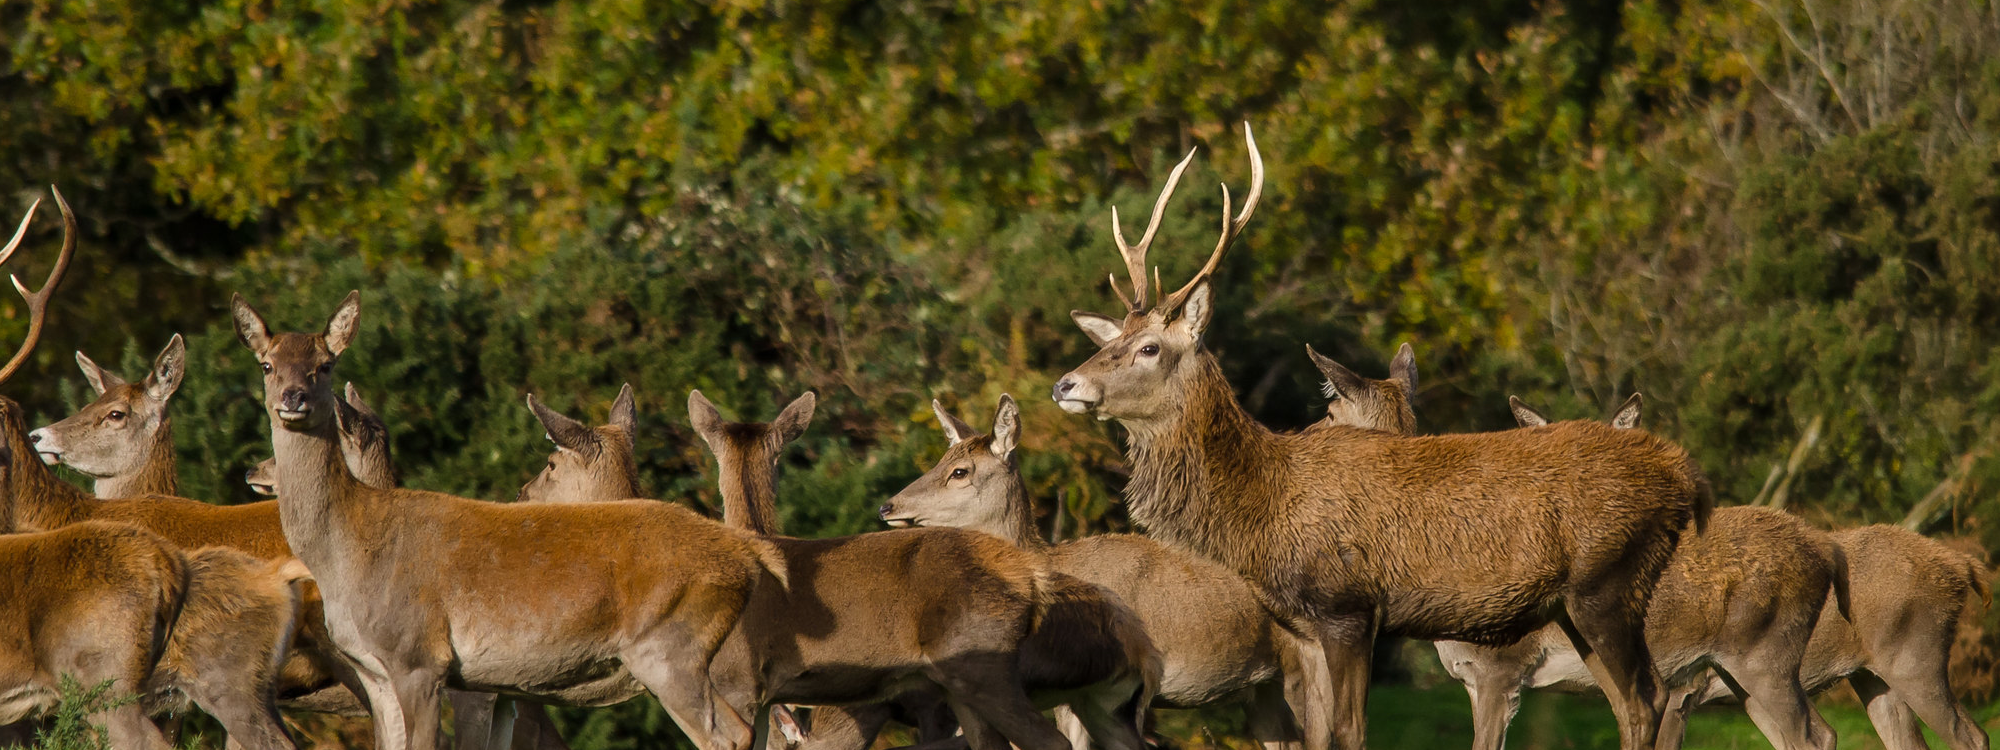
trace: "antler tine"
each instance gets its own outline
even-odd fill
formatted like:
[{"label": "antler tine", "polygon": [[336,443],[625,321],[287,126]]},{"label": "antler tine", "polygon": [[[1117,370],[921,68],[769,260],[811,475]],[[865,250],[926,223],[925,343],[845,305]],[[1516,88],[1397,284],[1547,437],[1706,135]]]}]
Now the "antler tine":
[{"label": "antler tine", "polygon": [[[64,238],[61,251],[46,281],[38,291],[30,292],[15,275],[10,275],[10,280],[27,303],[30,317],[28,333],[22,345],[4,367],[0,367],[0,383],[7,381],[20,369],[38,342],[46,320],[47,305],[52,293],[60,283],[73,256],[76,246],[77,225],[73,212],[59,191],[51,186],[53,194],[64,220]],[[29,221],[24,219],[22,229],[4,251],[0,251],[0,263],[11,257]],[[29,219],[34,214],[31,208]]]},{"label": "antler tine", "polygon": [[16,232],[3,249],[0,249],[0,265],[4,265],[12,256],[18,248],[36,213],[41,199],[37,197],[21,222]]},{"label": "antler tine", "polygon": [[1264,178],[1264,166],[1249,123],[1245,122],[1245,137],[1252,168],[1252,187],[1240,212],[1232,219],[1230,215],[1231,207],[1230,195],[1226,184],[1222,185],[1223,201],[1223,222],[1222,233],[1214,250],[1202,269],[1184,286],[1166,299],[1165,307],[1176,308],[1199,282],[1211,276],[1228,250],[1252,216],[1260,201]]},{"label": "antler tine", "polygon": [[1125,265],[1133,290],[1133,298],[1127,299],[1121,291],[1119,295],[1131,311],[1140,311],[1145,309],[1148,299],[1145,286],[1147,251],[1162,221],[1165,208],[1177,186],[1178,181],[1195,156],[1196,149],[1191,149],[1189,153],[1171,172],[1165,185],[1157,199],[1145,232],[1136,246],[1128,245],[1122,235],[1122,228],[1115,205],[1112,209],[1113,234]]}]

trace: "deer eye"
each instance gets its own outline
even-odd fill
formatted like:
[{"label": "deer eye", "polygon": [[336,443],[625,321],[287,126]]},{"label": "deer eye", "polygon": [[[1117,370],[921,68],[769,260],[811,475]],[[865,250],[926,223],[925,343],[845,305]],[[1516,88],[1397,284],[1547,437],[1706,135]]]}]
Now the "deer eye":
[{"label": "deer eye", "polygon": [[268,363],[260,363],[262,370],[265,374],[269,374],[272,370],[272,366]]},{"label": "deer eye", "polygon": [[968,476],[970,472],[967,468],[961,467],[953,470],[950,475],[949,479],[962,479]]},{"label": "deer eye", "polygon": [[115,421],[123,420],[126,415],[124,411],[113,410],[106,415],[108,419]]},{"label": "deer eye", "polygon": [[1139,354],[1143,356],[1156,356],[1159,352],[1159,346],[1156,344],[1149,344],[1139,348]]}]

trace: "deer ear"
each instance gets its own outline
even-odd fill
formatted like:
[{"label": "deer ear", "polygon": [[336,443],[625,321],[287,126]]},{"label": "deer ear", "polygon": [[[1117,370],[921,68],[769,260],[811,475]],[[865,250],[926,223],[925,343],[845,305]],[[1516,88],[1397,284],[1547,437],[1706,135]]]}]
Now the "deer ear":
[{"label": "deer ear", "polygon": [[183,339],[177,332],[157,357],[145,381],[145,386],[148,397],[155,401],[163,402],[168,400],[177,390],[183,380],[185,372],[185,345]]},{"label": "deer ear", "polygon": [[1537,427],[1549,424],[1549,420],[1543,415],[1534,409],[1528,406],[1516,396],[1509,395],[1509,408],[1520,427]]},{"label": "deer ear", "polygon": [[268,351],[270,344],[270,334],[262,316],[238,293],[232,296],[231,311],[238,337],[255,354],[262,355]]},{"label": "deer ear", "polygon": [[610,409],[608,424],[621,428],[629,435],[635,435],[636,429],[636,415],[635,392],[629,382],[623,384]]},{"label": "deer ear", "polygon": [[690,392],[688,399],[689,422],[706,441],[710,434],[720,429],[724,421],[715,406],[697,389]]},{"label": "deer ear", "polygon": [[1399,348],[1390,365],[1391,378],[1401,383],[1407,397],[1413,398],[1416,392],[1418,379],[1413,346],[1405,341]]},{"label": "deer ear", "polygon": [[996,456],[1003,459],[1008,458],[1017,447],[1020,429],[1019,424],[1018,406],[1012,396],[1003,393],[1000,398],[993,426],[990,450]]},{"label": "deer ear", "polygon": [[333,354],[339,355],[351,344],[358,330],[359,303],[360,299],[358,290],[353,290],[339,305],[328,321],[325,332],[326,345]]},{"label": "deer ear", "polygon": [[335,404],[336,426],[343,435],[351,437],[356,435],[360,425],[360,414],[358,409],[349,401],[337,399]]},{"label": "deer ear", "polygon": [[1611,420],[1612,427],[1623,429],[1633,429],[1640,426],[1642,414],[1643,399],[1640,393],[1634,392],[1617,410]]},{"label": "deer ear", "polygon": [[938,418],[950,444],[954,446],[977,433],[968,425],[943,408],[941,403],[934,399],[932,403],[934,412]]},{"label": "deer ear", "polygon": [[1309,344],[1306,346],[1309,357],[1325,378],[1322,390],[1327,397],[1335,399],[1352,399],[1367,389],[1366,381],[1339,363],[1320,354]]},{"label": "deer ear", "polygon": [[363,418],[380,421],[379,415],[370,405],[366,403],[352,382],[347,382],[344,388],[344,402],[358,413]]},{"label": "deer ear", "polygon": [[598,448],[597,435],[585,425],[555,411],[542,404],[532,393],[527,398],[528,407],[543,425],[548,436],[559,448],[592,456]]},{"label": "deer ear", "polygon": [[785,407],[770,425],[777,436],[779,445],[787,444],[799,437],[810,424],[816,409],[816,395],[811,391],[807,391]]},{"label": "deer ear", "polygon": [[1195,286],[1188,294],[1179,311],[1172,313],[1177,315],[1176,321],[1192,338],[1200,339],[1210,321],[1212,314],[1212,288],[1207,278],[1205,278],[1198,281]]},{"label": "deer ear", "polygon": [[1072,318],[1093,342],[1101,348],[1120,337],[1124,331],[1122,323],[1107,316],[1087,311],[1073,310],[1070,314]]},{"label": "deer ear", "polygon": [[79,350],[76,354],[76,360],[83,374],[96,395],[101,395],[109,389],[125,385],[125,381],[114,374],[104,370]]}]

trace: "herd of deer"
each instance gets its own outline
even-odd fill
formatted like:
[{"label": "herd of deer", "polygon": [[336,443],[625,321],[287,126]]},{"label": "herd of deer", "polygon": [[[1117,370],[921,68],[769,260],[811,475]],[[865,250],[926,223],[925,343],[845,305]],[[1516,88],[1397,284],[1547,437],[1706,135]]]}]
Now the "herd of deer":
[{"label": "herd of deer", "polygon": [[[724,511],[719,523],[674,503],[638,499],[633,390],[624,387],[603,426],[591,427],[527,399],[556,449],[514,503],[487,502],[398,487],[383,421],[350,386],[336,396],[334,368],[357,334],[359,293],[347,296],[319,333],[275,333],[240,295],[230,305],[237,333],[260,364],[274,456],[246,479],[274,500],[226,507],[178,497],[168,404],[186,369],[178,335],[138,383],[77,357],[97,400],[71,417],[31,432],[19,404],[0,397],[0,567],[0,722],[21,722],[51,710],[63,675],[141,697],[97,715],[117,748],[169,748],[158,718],[197,706],[220,721],[233,748],[289,750],[279,709],[371,715],[382,750],[436,747],[444,700],[450,700],[460,748],[563,748],[540,704],[599,706],[650,693],[703,750],[762,749],[774,733],[817,750],[864,750],[891,719],[913,725],[929,747],[1141,750],[1147,708],[1242,703],[1253,738],[1272,749],[1361,748],[1372,655],[1380,635],[1428,639],[1475,704],[1476,747],[1500,748],[1524,687],[1596,687],[1611,700],[1623,748],[1678,747],[1687,713],[1707,700],[1738,699],[1775,747],[1833,748],[1833,733],[1808,696],[1846,678],[1889,748],[1924,748],[1918,717],[1956,749],[1988,748],[1988,738],[1951,693],[1946,663],[1962,611],[1986,595],[1983,564],[1914,533],[1879,525],[1827,534],[1771,508],[1713,508],[1710,486],[1684,450],[1640,429],[1636,395],[1609,422],[1553,422],[1515,401],[1519,430],[1417,437],[1414,356],[1405,344],[1385,381],[1362,378],[1308,348],[1332,399],[1325,420],[1299,432],[1270,431],[1243,412],[1202,338],[1212,315],[1211,275],[1258,205],[1264,166],[1246,126],[1253,187],[1234,217],[1226,185],[1221,236],[1202,271],[1171,295],[1147,282],[1146,253],[1189,157],[1173,169],[1136,246],[1112,223],[1130,282],[1124,318],[1072,313],[1099,351],[1053,386],[1062,410],[1120,422],[1129,434],[1128,514],[1147,533],[1044,542],[1018,469],[1019,406],[1003,395],[988,435],[935,406],[951,446],[936,466],[878,509],[892,530],[833,539],[786,538],[779,530],[774,472],[784,446],[807,429],[817,402],[808,392],[768,424],[730,423],[697,390],[689,396],[691,422],[719,463]],[[46,284],[29,293],[27,341],[0,372],[5,381],[31,352],[75,247],[75,219],[58,192],[65,240]],[[59,480],[46,465],[62,463],[96,479],[94,496]],[[34,207],[0,259],[20,246]]]}]

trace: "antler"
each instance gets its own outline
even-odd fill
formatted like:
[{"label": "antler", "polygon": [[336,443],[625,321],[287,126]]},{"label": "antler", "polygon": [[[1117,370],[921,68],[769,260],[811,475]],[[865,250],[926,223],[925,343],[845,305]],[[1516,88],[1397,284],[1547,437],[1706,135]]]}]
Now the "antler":
[{"label": "antler", "polygon": [[[1162,221],[1164,210],[1183,173],[1194,157],[1196,151],[1192,148],[1189,153],[1171,172],[1165,186],[1156,201],[1146,230],[1136,247],[1128,246],[1124,239],[1116,207],[1112,207],[1112,221],[1114,238],[1124,261],[1133,290],[1133,296],[1128,298],[1119,287],[1114,275],[1110,278],[1111,286],[1131,312],[1142,312],[1147,308],[1146,279],[1146,258],[1148,249]],[[1158,284],[1156,278],[1154,286],[1157,298]]]},{"label": "antler", "polygon": [[1232,220],[1230,195],[1226,183],[1221,186],[1224,203],[1222,233],[1210,257],[1201,270],[1183,287],[1164,299],[1161,306],[1171,311],[1179,308],[1185,301],[1187,296],[1199,283],[1213,274],[1228,249],[1247,224],[1260,201],[1264,175],[1264,167],[1249,124],[1245,121],[1245,137],[1251,163],[1253,184],[1240,213]]},{"label": "antler", "polygon": [[[64,219],[64,237],[62,249],[47,280],[39,290],[30,292],[16,276],[9,275],[13,285],[27,303],[30,317],[28,333],[22,346],[0,370],[0,384],[10,379],[24,363],[38,342],[46,319],[47,304],[66,271],[76,247],[76,220],[68,204],[59,191],[51,186],[54,197]],[[0,266],[9,260],[18,248],[39,206],[38,198],[32,205],[14,236],[0,252]]]}]

